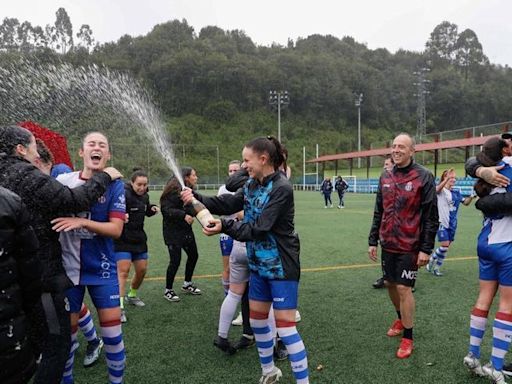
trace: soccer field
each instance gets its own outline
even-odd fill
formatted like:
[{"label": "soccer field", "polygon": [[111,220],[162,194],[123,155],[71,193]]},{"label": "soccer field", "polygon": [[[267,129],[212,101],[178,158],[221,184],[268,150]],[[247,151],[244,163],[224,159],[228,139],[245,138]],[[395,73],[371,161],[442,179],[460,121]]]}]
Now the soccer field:
[{"label": "soccer field", "polygon": [[[416,292],[417,308],[414,335],[416,348],[410,359],[400,360],[394,356],[400,339],[386,337],[386,331],[396,315],[385,290],[375,290],[370,285],[381,274],[379,265],[371,262],[367,256],[367,238],[372,216],[375,195],[346,194],[346,209],[323,209],[323,197],[317,192],[296,192],[296,229],[300,236],[302,273],[299,297],[299,307],[302,319],[298,326],[308,352],[311,383],[485,383],[489,380],[471,377],[462,364],[462,358],[467,354],[469,314],[478,291],[478,272],[476,256],[476,239],[481,223],[481,216],[473,206],[460,208],[458,230],[455,242],[450,249],[443,271],[444,277],[435,277],[423,270],[419,273]],[[127,307],[128,322],[122,326],[127,355],[126,383],[256,383],[261,375],[256,347],[230,356],[225,355],[211,345],[217,329],[218,314],[224,295],[220,280],[222,265],[217,237],[208,238],[200,233],[198,223],[194,223],[200,256],[194,280],[203,292],[202,296],[180,295],[182,302],[170,303],[163,298],[168,255],[161,234],[161,216],[146,219],[150,251],[150,265],[146,280],[139,293],[147,305],[143,308]],[[86,369],[81,367],[85,346],[85,340],[80,336],[81,347],[77,353],[75,363],[75,383],[103,383],[107,381],[106,367],[103,358],[94,367]],[[283,372],[282,383],[295,383],[288,361],[276,362]],[[492,338],[490,326],[483,345],[483,362],[489,357]],[[181,287],[186,259],[184,253],[175,288]],[[241,337],[241,327],[231,327],[230,340]],[[159,194],[152,193],[152,202],[158,203]]]}]

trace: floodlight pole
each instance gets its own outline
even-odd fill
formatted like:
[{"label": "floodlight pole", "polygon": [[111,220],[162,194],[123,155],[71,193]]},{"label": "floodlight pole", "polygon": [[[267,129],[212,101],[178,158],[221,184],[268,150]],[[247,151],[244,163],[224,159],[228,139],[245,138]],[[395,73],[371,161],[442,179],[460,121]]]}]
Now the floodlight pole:
[{"label": "floodlight pole", "polygon": [[[361,105],[363,98],[363,93],[358,93],[360,94],[356,95],[355,102],[355,106],[357,107],[358,111],[358,152],[362,151],[361,150]],[[362,158],[358,157],[358,168],[362,167],[361,166],[361,159]]]},{"label": "floodlight pole", "polygon": [[289,104],[289,96],[288,91],[280,91],[270,90],[269,93],[269,104],[272,106],[277,106],[278,118],[278,141],[281,142],[281,106],[285,106]]}]

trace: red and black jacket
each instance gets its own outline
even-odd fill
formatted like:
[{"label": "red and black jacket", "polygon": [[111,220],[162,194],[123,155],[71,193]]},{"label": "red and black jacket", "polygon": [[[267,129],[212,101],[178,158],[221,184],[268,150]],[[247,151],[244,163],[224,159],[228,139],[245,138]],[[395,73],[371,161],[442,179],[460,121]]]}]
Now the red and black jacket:
[{"label": "red and black jacket", "polygon": [[384,171],[379,180],[379,186],[376,199],[373,221],[369,237],[369,246],[377,246],[379,242],[384,250],[395,253],[416,253],[420,251],[428,254],[432,252],[439,223],[438,219],[437,200],[434,177],[426,168],[412,161],[407,167],[402,168],[394,167],[392,171]]}]

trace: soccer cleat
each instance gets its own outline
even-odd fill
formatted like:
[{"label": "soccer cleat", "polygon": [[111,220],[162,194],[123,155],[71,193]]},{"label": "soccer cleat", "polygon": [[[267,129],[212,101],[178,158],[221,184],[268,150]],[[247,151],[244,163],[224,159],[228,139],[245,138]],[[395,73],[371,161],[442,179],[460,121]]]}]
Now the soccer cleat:
[{"label": "soccer cleat", "polygon": [[220,336],[216,336],[216,337],[213,342],[213,345],[229,355],[233,355],[237,350],[231,344],[228,339],[224,338]]},{"label": "soccer cleat", "polygon": [[340,209],[341,209],[341,205],[338,205],[337,208]]},{"label": "soccer cleat", "polygon": [[412,354],[413,350],[413,340],[405,338],[402,338],[401,342],[396,354],[397,358],[403,359],[407,358]]},{"label": "soccer cleat", "polygon": [[383,288],[385,286],[385,282],[383,277],[382,277],[378,279],[372,284],[372,286],[373,288],[378,289]]},{"label": "soccer cleat", "polygon": [[144,307],[145,305],[145,304],[140,298],[136,296],[134,297],[126,296],[125,301],[129,304],[133,305],[137,307]]},{"label": "soccer cleat", "polygon": [[200,295],[202,294],[201,290],[191,283],[190,284],[181,286],[181,289],[183,292],[194,295]]},{"label": "soccer cleat", "polygon": [[232,319],[232,325],[235,326],[239,326],[243,325],[243,319],[242,314],[240,311],[238,315],[233,321]]},{"label": "soccer cleat", "polygon": [[166,289],[164,294],[164,298],[171,302],[179,302],[180,300],[179,296],[177,296],[175,292],[171,289]]},{"label": "soccer cleat", "polygon": [[400,319],[398,319],[394,321],[392,325],[388,330],[387,332],[387,336],[392,337],[399,336],[402,332],[404,328],[404,327]]},{"label": "soccer cleat", "polygon": [[506,376],[512,376],[512,363],[511,363],[504,365],[502,371]]},{"label": "soccer cleat", "polygon": [[441,272],[439,268],[435,268],[434,266],[434,269],[432,271],[433,275],[439,277],[443,276],[443,273]]},{"label": "soccer cleat", "polygon": [[463,360],[464,365],[468,368],[470,372],[476,375],[481,377],[485,376],[485,374],[482,368],[482,366],[479,359],[474,356],[473,353],[469,352],[468,355],[465,356]]},{"label": "soccer cleat", "polygon": [[492,365],[492,363],[489,363],[482,367],[482,369],[485,375],[491,379],[494,384],[507,384],[503,372],[501,371],[496,370]]},{"label": "soccer cleat", "polygon": [[280,369],[274,366],[273,370],[269,373],[265,374],[262,375],[259,381],[259,384],[272,384],[278,382],[282,376],[282,373]]},{"label": "soccer cleat", "polygon": [[277,342],[276,347],[275,345],[273,355],[275,359],[280,361],[282,360],[286,360],[288,357],[288,352],[285,345],[284,344],[281,339],[278,339]]},{"label": "soccer cleat", "polygon": [[254,336],[250,336],[242,335],[242,336],[233,346],[233,348],[237,350],[242,349],[247,349],[255,345],[255,340]]},{"label": "soccer cleat", "polygon": [[297,310],[296,309],[295,318],[295,322],[297,323],[301,321],[301,315],[299,311]]},{"label": "soccer cleat", "polygon": [[127,321],[126,313],[125,312],[123,308],[121,311],[121,315],[120,317],[121,323],[126,323]]},{"label": "soccer cleat", "polygon": [[345,208],[343,204],[341,207],[341,209],[344,209]]},{"label": "soccer cleat", "polygon": [[86,368],[93,366],[98,360],[103,346],[103,341],[100,337],[94,341],[89,342],[87,346],[86,353],[83,362],[83,366]]}]

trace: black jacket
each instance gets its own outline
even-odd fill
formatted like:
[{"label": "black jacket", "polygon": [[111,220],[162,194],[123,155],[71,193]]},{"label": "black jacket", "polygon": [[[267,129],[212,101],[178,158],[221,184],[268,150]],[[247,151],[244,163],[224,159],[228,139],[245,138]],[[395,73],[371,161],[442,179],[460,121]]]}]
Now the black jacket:
[{"label": "black jacket", "polygon": [[166,245],[174,244],[179,245],[193,241],[195,241],[194,232],[193,234],[192,226],[185,221],[185,215],[195,216],[194,214],[190,209],[190,207],[185,208],[178,192],[174,193],[170,193],[163,199],[161,199],[161,207],[160,207],[163,220],[163,236]]},{"label": "black jacket", "polygon": [[41,265],[37,256],[38,241],[30,224],[30,217],[19,196],[4,188],[0,187],[0,382],[24,382],[21,377],[31,375],[35,369],[35,358],[29,346],[26,329],[28,320],[26,314],[31,312],[41,295]]},{"label": "black jacket", "polygon": [[130,183],[125,183],[126,211],[128,215],[128,220],[124,225],[121,237],[115,241],[115,252],[123,252],[140,253],[147,252],[147,236],[144,230],[144,221],[146,216],[151,217],[156,213],[152,209],[155,205],[149,203],[149,195],[146,193],[141,196],[135,193]]},{"label": "black jacket", "polygon": [[[281,268],[284,274],[283,279],[299,281],[300,275],[300,262],[299,258],[300,248],[299,238],[294,228],[294,207],[293,188],[287,179],[280,171],[276,172],[266,177],[261,184],[254,179],[243,188],[239,188],[234,195],[226,194],[214,197],[196,196],[212,213],[220,215],[229,215],[244,210],[245,218],[243,222],[226,219],[222,219],[222,232],[239,241],[248,242],[248,250],[253,246],[257,248],[267,240],[269,233],[275,241],[280,264],[269,267],[259,263],[258,257],[253,257],[248,253],[250,268],[261,275],[272,271],[267,270],[275,267]],[[268,195],[268,201],[258,218],[253,221],[248,221],[248,218],[253,216],[252,212],[257,208],[260,195],[258,191],[263,190],[271,185]],[[245,196],[247,191],[250,196]]]},{"label": "black jacket", "polygon": [[59,234],[52,230],[51,220],[58,217],[81,212],[89,209],[92,204],[104,193],[111,180],[109,175],[103,172],[97,173],[82,186],[72,189],[66,187],[50,176],[43,173],[29,162],[18,157],[0,154],[0,185],[18,194],[28,209],[31,219],[31,224],[39,241],[39,248],[38,255],[43,267],[42,273],[43,291],[48,292],[62,292],[73,285],[67,277],[63,268],[61,248],[59,241]]},{"label": "black jacket", "polygon": [[[478,199],[475,205],[476,208],[482,211],[485,216],[491,216],[504,214],[505,215],[512,215],[512,193],[497,193],[490,195]],[[479,161],[475,157],[471,157],[466,161],[465,168],[467,173],[472,177],[476,177],[476,171],[481,165]]]}]

